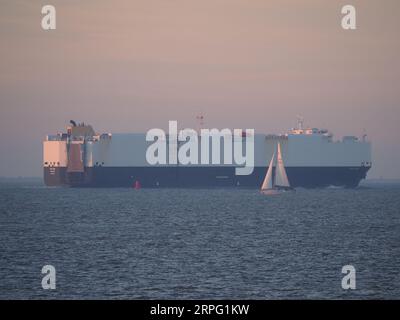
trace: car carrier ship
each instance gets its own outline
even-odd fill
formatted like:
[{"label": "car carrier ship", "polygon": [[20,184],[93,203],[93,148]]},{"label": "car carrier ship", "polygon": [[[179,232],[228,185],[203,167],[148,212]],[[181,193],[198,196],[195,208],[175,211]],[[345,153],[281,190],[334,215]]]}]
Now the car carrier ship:
[{"label": "car carrier ship", "polygon": [[291,186],[311,188],[332,186],[355,187],[365,178],[371,166],[371,144],[366,139],[365,135],[360,139],[354,136],[345,136],[339,141],[334,141],[331,132],[315,128],[303,128],[301,122],[298,128],[292,129],[284,135],[254,133],[254,169],[250,175],[235,175],[235,165],[195,164],[184,165],[180,164],[162,164],[151,165],[146,160],[146,150],[152,142],[146,141],[146,133],[97,134],[92,127],[83,123],[78,124],[71,120],[66,132],[47,136],[43,143],[44,159],[44,181],[47,186],[96,187],[130,187],[137,186],[153,188],[172,187],[190,188],[195,187],[260,187],[277,144],[281,146],[287,174]]}]

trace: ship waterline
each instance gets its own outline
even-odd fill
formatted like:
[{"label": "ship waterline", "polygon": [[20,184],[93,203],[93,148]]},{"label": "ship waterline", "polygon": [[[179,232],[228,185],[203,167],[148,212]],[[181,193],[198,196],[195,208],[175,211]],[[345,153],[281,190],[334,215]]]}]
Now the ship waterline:
[{"label": "ship waterline", "polygon": [[[99,187],[130,187],[134,186],[135,182],[139,181],[142,187],[150,188],[167,187],[180,187],[184,188],[197,187],[245,187],[258,188],[262,182],[266,171],[266,167],[255,167],[252,175],[242,176],[235,175],[235,168],[231,167],[181,167],[177,168],[159,167],[106,167],[86,168],[84,173],[67,174],[67,168],[53,168],[46,167],[44,170],[44,180],[47,186]],[[361,180],[366,178],[368,167],[287,167],[286,170],[292,186],[309,188],[333,186],[357,187]]]}]

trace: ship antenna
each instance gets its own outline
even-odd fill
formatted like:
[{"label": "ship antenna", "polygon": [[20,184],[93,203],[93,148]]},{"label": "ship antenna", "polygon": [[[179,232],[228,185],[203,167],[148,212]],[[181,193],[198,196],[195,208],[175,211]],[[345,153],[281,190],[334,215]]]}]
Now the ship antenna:
[{"label": "ship antenna", "polygon": [[303,116],[299,115],[297,117],[298,124],[298,128],[299,130],[303,130],[304,119]]},{"label": "ship antenna", "polygon": [[198,131],[200,134],[201,129],[203,129],[204,125],[204,115],[202,114],[197,115],[196,117],[198,124]]},{"label": "ship antenna", "polygon": [[362,139],[363,142],[366,142],[367,134],[366,135],[366,130],[367,129],[363,128],[363,132]]}]

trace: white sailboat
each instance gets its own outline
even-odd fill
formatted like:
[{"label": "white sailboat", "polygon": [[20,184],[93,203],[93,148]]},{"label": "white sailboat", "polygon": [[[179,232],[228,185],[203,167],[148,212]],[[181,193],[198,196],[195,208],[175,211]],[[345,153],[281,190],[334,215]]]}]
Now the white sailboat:
[{"label": "white sailboat", "polygon": [[275,173],[275,178],[273,175],[273,169],[275,158],[275,151],[272,157],[265,177],[263,183],[261,187],[261,193],[268,195],[274,195],[286,191],[294,190],[290,185],[286,172],[284,165],[282,156],[280,143],[278,143],[278,147],[277,162]]}]

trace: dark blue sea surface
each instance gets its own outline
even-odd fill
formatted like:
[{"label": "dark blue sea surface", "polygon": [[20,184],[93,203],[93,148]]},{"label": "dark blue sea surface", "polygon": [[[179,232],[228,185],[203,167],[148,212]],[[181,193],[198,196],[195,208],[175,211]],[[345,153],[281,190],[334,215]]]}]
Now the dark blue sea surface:
[{"label": "dark blue sea surface", "polygon": [[[40,180],[20,180],[0,181],[0,299],[59,299],[120,298],[137,299],[269,299],[298,298],[347,299],[400,298],[400,184],[369,182],[356,189],[331,188],[310,190],[303,189],[277,196],[263,196],[257,190],[241,189],[140,189],[82,189],[45,187]],[[41,268],[48,263],[56,268],[56,290],[43,290]],[[356,290],[342,290],[342,266],[351,264],[356,268]]]}]

